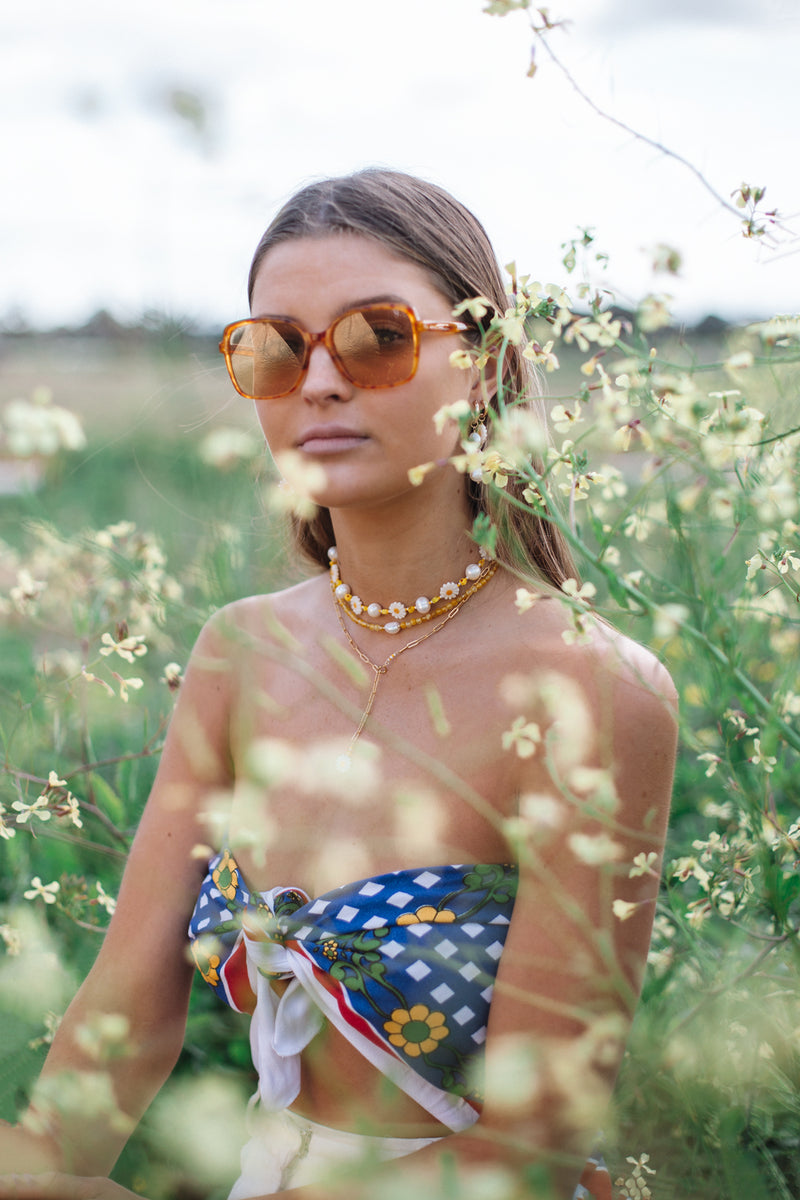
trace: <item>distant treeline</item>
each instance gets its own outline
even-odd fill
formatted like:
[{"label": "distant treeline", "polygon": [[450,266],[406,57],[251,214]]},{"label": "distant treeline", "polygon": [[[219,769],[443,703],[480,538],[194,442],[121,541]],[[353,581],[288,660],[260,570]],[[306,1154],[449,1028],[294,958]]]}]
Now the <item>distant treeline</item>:
[{"label": "distant treeline", "polygon": [[[209,339],[218,337],[221,330],[210,326],[203,327],[191,318],[170,315],[156,310],[147,311],[134,323],[122,323],[105,308],[100,308],[82,325],[52,327],[47,329],[33,327],[22,317],[16,316],[0,320],[0,337],[19,338],[32,338],[46,334],[65,338],[96,339],[132,345],[163,342],[207,343]],[[721,337],[736,325],[710,313],[694,325],[683,323],[658,331],[660,337],[678,334],[691,338],[705,339]],[[615,315],[633,326],[636,314],[625,309],[613,306]]]}]

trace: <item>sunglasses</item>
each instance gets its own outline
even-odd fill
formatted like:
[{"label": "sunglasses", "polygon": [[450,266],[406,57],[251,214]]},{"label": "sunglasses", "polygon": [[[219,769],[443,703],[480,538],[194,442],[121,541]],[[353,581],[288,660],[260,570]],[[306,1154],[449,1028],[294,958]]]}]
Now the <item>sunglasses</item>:
[{"label": "sunglasses", "polygon": [[413,378],[418,366],[420,332],[454,334],[467,331],[469,327],[461,322],[420,321],[412,309],[404,305],[373,304],[350,310],[337,317],[325,331],[313,335],[295,322],[276,318],[252,318],[235,322],[225,328],[220,346],[233,385],[242,396],[253,399],[276,399],[287,395],[299,385],[307,372],[312,349],[319,344],[324,345],[341,374],[358,388],[375,389],[399,386]]}]

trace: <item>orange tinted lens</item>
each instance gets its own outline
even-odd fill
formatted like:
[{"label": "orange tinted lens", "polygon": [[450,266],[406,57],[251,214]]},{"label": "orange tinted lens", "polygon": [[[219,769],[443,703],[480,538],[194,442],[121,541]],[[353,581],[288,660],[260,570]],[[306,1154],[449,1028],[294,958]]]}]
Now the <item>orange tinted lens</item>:
[{"label": "orange tinted lens", "polygon": [[291,323],[278,321],[256,321],[236,327],[231,336],[229,350],[231,365],[237,384],[246,395],[255,398],[270,398],[288,393],[295,387],[302,373],[305,356],[305,344],[301,331]]},{"label": "orange tinted lens", "polygon": [[410,317],[404,310],[387,307],[360,310],[345,314],[332,328],[332,341],[343,368],[354,384],[367,387],[386,387],[405,382],[413,376],[415,361],[415,332]]}]

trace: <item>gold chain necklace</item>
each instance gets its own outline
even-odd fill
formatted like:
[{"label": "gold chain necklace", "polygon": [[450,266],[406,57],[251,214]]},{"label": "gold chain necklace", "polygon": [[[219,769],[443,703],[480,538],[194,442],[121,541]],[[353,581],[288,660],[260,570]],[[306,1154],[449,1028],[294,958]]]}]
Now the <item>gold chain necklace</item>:
[{"label": "gold chain necklace", "polygon": [[337,770],[344,773],[351,768],[353,749],[365,727],[373,706],[381,677],[387,673],[390,664],[404,652],[417,646],[441,630],[449,621],[453,619],[467,601],[482,587],[487,583],[497,570],[498,564],[493,561],[480,577],[462,596],[439,623],[423,635],[407,643],[389,655],[383,664],[377,664],[363,652],[353,639],[347,628],[339,604],[334,596],[334,605],[338,620],[344,634],[351,647],[362,661],[372,669],[374,677],[367,703],[346,752],[337,759]]}]

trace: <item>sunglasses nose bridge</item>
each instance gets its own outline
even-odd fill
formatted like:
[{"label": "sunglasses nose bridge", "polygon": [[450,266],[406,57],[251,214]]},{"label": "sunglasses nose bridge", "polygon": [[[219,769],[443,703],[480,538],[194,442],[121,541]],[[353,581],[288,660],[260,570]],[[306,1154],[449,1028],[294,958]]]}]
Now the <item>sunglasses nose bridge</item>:
[{"label": "sunglasses nose bridge", "polygon": [[[305,353],[302,371],[303,382],[306,382],[311,371],[314,351],[321,347],[326,352],[327,361],[323,360],[321,368],[323,378],[327,369],[332,367],[337,377],[349,380],[347,375],[344,371],[333,340],[333,335],[337,321],[327,329],[316,333],[305,332]],[[313,387],[316,370],[314,371],[311,382]]]}]

